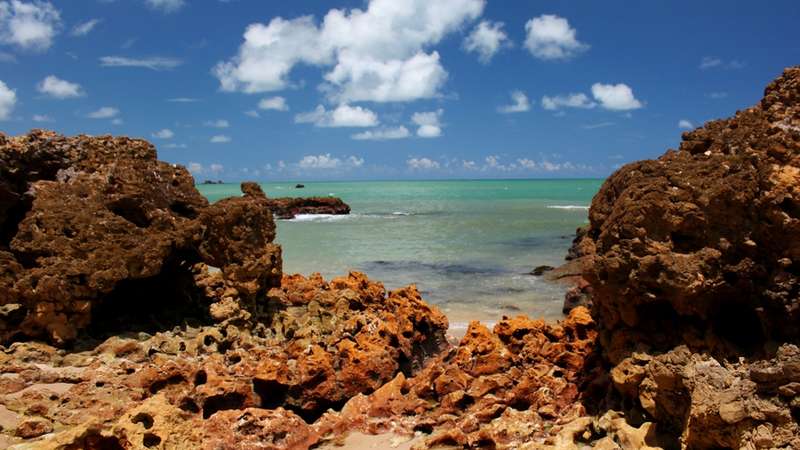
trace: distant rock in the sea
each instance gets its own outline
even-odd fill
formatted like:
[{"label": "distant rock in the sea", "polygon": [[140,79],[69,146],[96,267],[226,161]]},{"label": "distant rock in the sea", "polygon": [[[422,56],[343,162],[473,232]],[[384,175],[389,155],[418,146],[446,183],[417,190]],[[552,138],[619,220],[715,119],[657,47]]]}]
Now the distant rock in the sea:
[{"label": "distant rock in the sea", "polygon": [[201,184],[207,185],[224,184],[224,182],[220,180],[215,181],[213,180],[204,180]]},{"label": "distant rock in the sea", "polygon": [[345,215],[351,212],[350,206],[339,198],[333,197],[313,197],[299,198],[271,198],[268,200],[270,209],[278,219],[291,219],[300,214],[316,214]]},{"label": "distant rock in the sea", "polygon": [[303,184],[296,184],[295,187],[296,189],[300,189],[305,188],[305,185]]},{"label": "distant rock in the sea", "polygon": [[532,275],[536,276],[540,276],[547,272],[551,271],[555,269],[553,266],[545,265],[541,265],[536,267],[529,273]]}]

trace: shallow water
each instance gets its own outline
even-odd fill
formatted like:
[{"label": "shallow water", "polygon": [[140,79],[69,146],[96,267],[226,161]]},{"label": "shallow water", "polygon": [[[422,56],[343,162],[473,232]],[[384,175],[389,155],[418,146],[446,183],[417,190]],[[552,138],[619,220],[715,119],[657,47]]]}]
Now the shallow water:
[{"label": "shallow water", "polygon": [[[318,271],[328,278],[345,274],[352,269],[363,271],[375,280],[381,280],[390,290],[415,282],[426,300],[439,306],[449,317],[453,331],[463,330],[471,319],[491,324],[504,315],[524,314],[551,319],[560,318],[565,287],[527,274],[533,267],[546,264],[556,266],[562,262],[577,227],[587,222],[588,206],[603,180],[583,179],[577,180],[400,181],[305,183],[305,189],[294,189],[294,183],[266,183],[261,185],[268,196],[339,196],[352,207],[350,216],[304,215],[292,220],[278,221],[278,242],[283,245],[284,272],[309,274]],[[238,185],[198,185],[201,192],[213,201],[240,193]]]}]

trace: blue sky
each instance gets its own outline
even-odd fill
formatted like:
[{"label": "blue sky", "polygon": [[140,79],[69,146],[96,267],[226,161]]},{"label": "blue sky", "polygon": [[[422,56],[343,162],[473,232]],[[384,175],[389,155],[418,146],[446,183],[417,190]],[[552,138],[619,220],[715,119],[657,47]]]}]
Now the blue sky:
[{"label": "blue sky", "polygon": [[280,1],[234,0],[82,0],[53,2],[12,0],[0,2],[0,130],[13,135],[44,127],[66,134],[115,134],[146,138],[156,145],[161,159],[186,165],[199,179],[268,180],[544,177],[605,177],[623,162],[655,157],[678,144],[681,131],[756,103],[766,86],[784,67],[800,63],[800,41],[795,34],[800,17],[800,2],[660,1],[637,2],[472,0]]}]

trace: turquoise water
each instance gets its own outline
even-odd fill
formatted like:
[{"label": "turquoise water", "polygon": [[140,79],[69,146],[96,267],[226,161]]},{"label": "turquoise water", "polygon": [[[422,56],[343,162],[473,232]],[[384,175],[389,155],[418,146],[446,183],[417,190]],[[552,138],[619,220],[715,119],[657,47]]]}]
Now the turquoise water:
[{"label": "turquoise water", "polygon": [[[374,280],[381,280],[389,290],[415,282],[426,300],[438,305],[448,316],[454,330],[463,329],[469,320],[479,320],[491,324],[504,315],[526,314],[551,319],[560,317],[564,287],[527,274],[533,267],[546,264],[555,266],[561,264],[577,227],[587,222],[588,206],[603,180],[573,180],[394,181],[305,183],[305,189],[294,189],[294,183],[266,183],[261,185],[268,196],[338,196],[352,207],[350,216],[301,216],[294,220],[278,221],[277,241],[283,246],[284,272],[289,273],[321,273],[327,278],[344,274],[353,269],[365,272]],[[200,191],[212,201],[240,194],[238,185],[199,185]]]}]

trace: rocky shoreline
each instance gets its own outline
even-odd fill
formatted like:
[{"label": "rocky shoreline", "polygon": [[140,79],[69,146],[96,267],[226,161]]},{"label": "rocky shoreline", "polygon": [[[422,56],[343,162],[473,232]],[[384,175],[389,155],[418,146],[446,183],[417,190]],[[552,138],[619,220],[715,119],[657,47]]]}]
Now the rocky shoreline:
[{"label": "rocky shoreline", "polygon": [[[210,204],[198,193],[186,169],[158,161],[154,148],[145,141],[110,137],[63,137],[44,130],[13,138],[0,134],[0,401],[0,447],[16,449],[102,449],[179,448],[304,449],[343,442],[349,433],[416,435],[415,448],[579,449],[726,448],[800,448],[800,73],[800,68],[790,68],[768,86],[760,104],[685,134],[681,146],[658,159],[627,164],[609,178],[591,203],[589,227],[575,239],[569,264],[544,275],[573,282],[581,300],[558,325],[524,317],[504,317],[490,330],[474,321],[457,346],[446,342],[447,319],[438,309],[425,303],[414,286],[387,293],[382,285],[357,272],[325,282],[320,276],[283,275],[271,204],[256,183],[242,184],[243,196]],[[281,199],[281,208],[291,214],[296,206]]]},{"label": "rocky shoreline", "polygon": [[351,208],[342,199],[335,197],[283,197],[279,198],[268,198],[269,207],[276,219],[294,219],[297,215],[310,214],[341,215],[350,214]]}]

